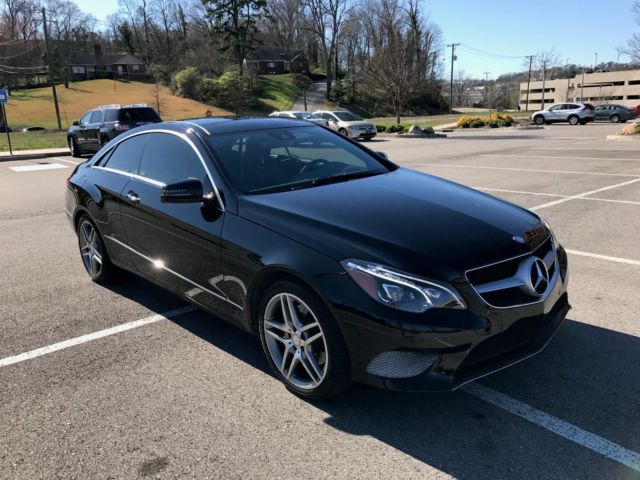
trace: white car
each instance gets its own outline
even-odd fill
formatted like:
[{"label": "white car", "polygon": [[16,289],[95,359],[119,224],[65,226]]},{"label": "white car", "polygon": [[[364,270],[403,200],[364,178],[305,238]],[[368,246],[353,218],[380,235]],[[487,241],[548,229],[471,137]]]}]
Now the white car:
[{"label": "white car", "polygon": [[555,105],[545,110],[534,112],[531,116],[531,120],[538,125],[549,124],[559,122],[567,122],[572,125],[584,125],[595,120],[596,114],[593,106],[589,103],[575,102],[569,102]]},{"label": "white car", "polygon": [[365,121],[360,117],[348,111],[316,111],[313,113],[328,121],[329,128],[351,138],[360,138],[368,140],[376,136],[376,129],[375,125]]},{"label": "white car", "polygon": [[305,120],[310,121],[325,127],[329,127],[327,120],[324,119],[310,112],[300,111],[275,111],[268,116],[270,117],[287,118],[291,118]]}]

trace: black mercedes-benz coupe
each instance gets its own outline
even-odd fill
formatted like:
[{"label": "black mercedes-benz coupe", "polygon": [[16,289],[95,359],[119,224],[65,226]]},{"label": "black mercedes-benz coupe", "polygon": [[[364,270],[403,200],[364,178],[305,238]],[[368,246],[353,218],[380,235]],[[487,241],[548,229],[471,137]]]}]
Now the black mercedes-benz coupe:
[{"label": "black mercedes-benz coupe", "polygon": [[389,389],[416,391],[448,391],[542,351],[570,309],[567,297],[567,255],[543,220],[530,211],[444,179],[402,168],[362,145],[322,127],[303,121],[272,118],[268,119],[207,119],[149,125],[128,131],[105,145],[94,157],[78,166],[68,180],[65,210],[78,237],[80,256],[91,279],[105,283],[122,268],[134,272],[256,335],[277,378],[299,396],[317,399],[337,394],[354,380]]}]

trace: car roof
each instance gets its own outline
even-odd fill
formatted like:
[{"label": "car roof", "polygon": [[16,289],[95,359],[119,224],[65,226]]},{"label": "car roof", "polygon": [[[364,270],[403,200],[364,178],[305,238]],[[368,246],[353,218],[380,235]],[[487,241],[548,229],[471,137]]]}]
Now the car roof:
[{"label": "car roof", "polygon": [[313,127],[313,123],[307,122],[297,119],[272,117],[254,118],[232,118],[224,117],[208,118],[199,118],[150,124],[139,128],[135,131],[148,130],[156,130],[160,128],[166,128],[178,131],[185,131],[191,128],[197,128],[199,132],[209,135],[276,128],[297,127]]}]

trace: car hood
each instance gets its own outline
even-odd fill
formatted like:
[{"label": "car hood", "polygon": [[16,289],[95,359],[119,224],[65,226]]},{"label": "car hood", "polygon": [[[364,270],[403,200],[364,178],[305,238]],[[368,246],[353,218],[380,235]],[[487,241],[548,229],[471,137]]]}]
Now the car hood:
[{"label": "car hood", "polygon": [[[339,261],[349,258],[373,261],[411,273],[445,281],[462,281],[466,270],[532,251],[542,241],[541,229],[546,229],[539,218],[527,210],[458,184],[415,171],[400,168],[387,174],[299,190],[271,194],[242,196],[239,202],[239,212],[242,217],[302,243]],[[513,236],[536,239],[528,243],[518,243]]]}]

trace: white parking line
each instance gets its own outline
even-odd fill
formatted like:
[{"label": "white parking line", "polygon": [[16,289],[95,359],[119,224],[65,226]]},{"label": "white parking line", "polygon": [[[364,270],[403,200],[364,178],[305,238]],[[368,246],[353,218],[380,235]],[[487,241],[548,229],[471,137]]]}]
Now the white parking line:
[{"label": "white parking line", "polygon": [[538,210],[543,208],[547,208],[553,206],[569,201],[602,192],[640,182],[640,178],[631,180],[617,184],[592,190],[579,194],[570,196],[560,199],[549,202],[536,206],[529,208],[532,210]]},{"label": "white parking line", "polygon": [[193,305],[184,307],[123,324],[110,328],[60,342],[20,354],[0,359],[0,367],[3,367],[21,362],[45,355],[81,344],[136,328],[170,318],[196,310]]},{"label": "white parking line", "polygon": [[640,178],[640,175],[636,174],[625,174],[609,173],[595,172],[575,171],[555,170],[533,169],[527,169],[507,167],[498,167],[454,164],[419,163],[408,165],[409,168],[413,167],[422,166],[440,167],[449,168],[469,168],[495,170],[527,172],[539,173],[562,174],[585,175],[606,176],[623,177]]},{"label": "white parking line", "polygon": [[639,149],[625,148],[593,148],[595,147],[587,148],[565,147],[532,147],[531,150],[555,150],[562,151],[560,150],[575,151],[579,150],[594,151],[624,151],[637,153]]},{"label": "white parking line", "polygon": [[[552,193],[535,192],[494,188],[478,187],[470,187],[478,190],[490,192],[497,192],[518,194],[538,196],[543,196],[561,198],[566,198],[571,197],[570,195],[550,194]],[[579,197],[578,200],[584,200],[605,202],[614,203],[626,204],[633,205],[640,205],[640,201],[636,201],[612,199],[608,199],[596,197]]]},{"label": "white parking line", "polygon": [[640,158],[614,158],[592,157],[581,157],[561,156],[539,155],[530,155],[508,154],[480,154],[479,157],[497,157],[520,158],[537,158],[541,159],[576,160],[595,160],[618,161],[629,161],[640,162]]},{"label": "white parking line", "polygon": [[640,260],[626,259],[626,258],[610,256],[592,253],[579,251],[571,249],[566,249],[566,252],[570,254],[587,257],[604,260],[636,266],[640,266]]},{"label": "white parking line", "polygon": [[37,171],[57,169],[70,168],[65,165],[62,165],[58,163],[47,163],[43,164],[36,164],[8,167],[12,170],[18,172],[24,172]]},{"label": "white parking line", "polygon": [[467,384],[462,389],[466,392],[491,404],[507,411],[560,436],[635,470],[640,472],[640,454],[608,440],[605,438],[585,430],[501,393],[477,383]]},{"label": "white parking line", "polygon": [[55,159],[57,159],[56,160],[68,163],[75,165],[78,165],[83,162],[70,161],[72,160],[70,160],[58,157],[50,157]]}]

